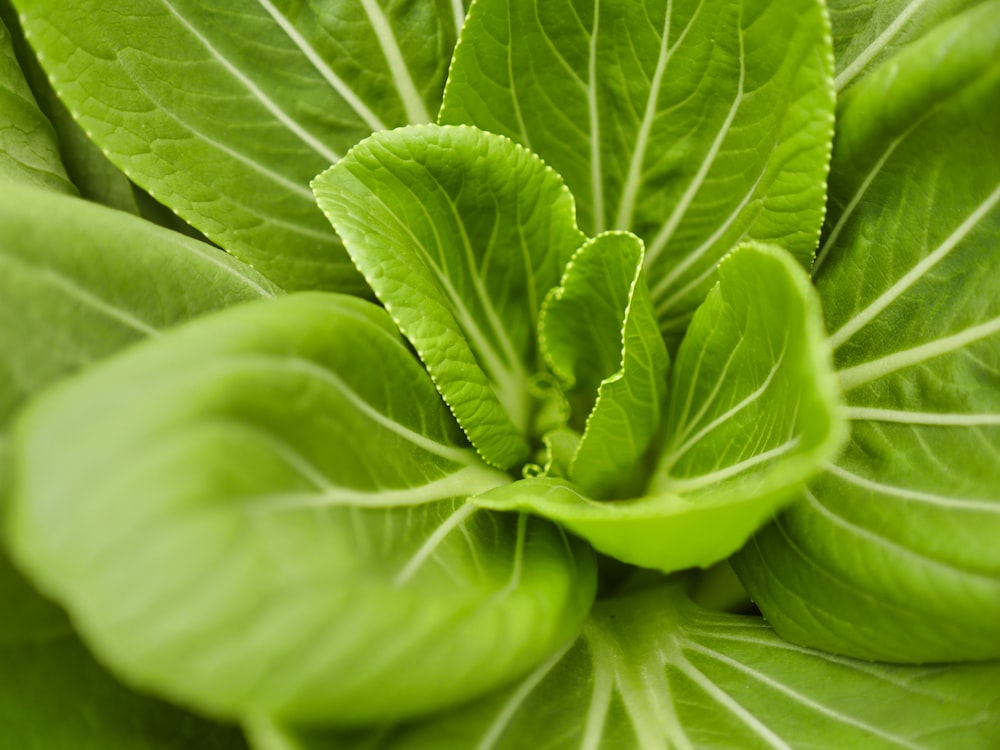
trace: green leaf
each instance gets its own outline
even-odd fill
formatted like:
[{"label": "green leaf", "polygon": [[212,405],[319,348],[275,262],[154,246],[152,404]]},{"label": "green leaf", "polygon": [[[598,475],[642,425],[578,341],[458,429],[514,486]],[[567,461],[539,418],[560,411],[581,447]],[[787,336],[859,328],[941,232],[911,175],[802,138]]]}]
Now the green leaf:
[{"label": "green leaf", "polygon": [[444,398],[484,459],[506,469],[527,458],[527,435],[533,414],[528,378],[540,368],[536,339],[540,304],[585,236],[576,228],[573,199],[559,177],[528,151],[503,138],[468,127],[430,126],[410,127],[377,134],[364,141],[313,183],[318,200],[365,278],[424,361]]},{"label": "green leaf", "polygon": [[845,438],[837,384],[823,326],[819,301],[807,276],[789,254],[776,247],[752,243],[741,246],[720,264],[718,283],[694,317],[673,365],[662,451],[649,491],[679,493],[690,499],[775,501],[784,498],[838,452]]},{"label": "green leaf", "polygon": [[190,0],[90,0],[67,4],[61,0],[15,0],[26,30],[58,92],[88,134],[138,184],[210,238],[285,288],[362,289],[361,281],[314,202],[307,182],[370,132],[410,122],[430,121],[435,115],[463,8],[457,0],[415,4],[366,0],[357,3],[315,4],[282,0],[203,2]]},{"label": "green leaf", "polygon": [[992,2],[945,24],[857,83],[843,99],[831,181],[831,207],[816,282],[823,300],[851,425],[851,445],[796,506],[756,539],[739,559],[738,573],[779,633],[793,641],[866,658],[921,662],[1000,657],[1000,332],[1000,175],[995,124],[1000,118],[1000,2]]},{"label": "green leaf", "polygon": [[789,750],[793,748],[899,748],[909,750],[992,750],[1000,730],[1000,664],[947,667],[890,666],[849,660],[790,645],[778,637],[761,619],[711,612],[693,605],[674,584],[599,602],[576,644],[507,689],[451,712],[419,722],[365,732],[347,733],[293,727],[263,720],[249,723],[249,737],[256,750],[504,750],[538,747],[554,750],[620,750],[627,748],[706,750]]},{"label": "green leaf", "polygon": [[784,251],[765,245],[744,245],[720,265],[720,281],[695,316],[672,370],[663,450],[658,468],[643,498],[598,502],[565,480],[531,479],[496,488],[474,498],[473,502],[491,509],[528,511],[556,521],[593,544],[596,549],[626,562],[669,572],[694,566],[706,567],[731,555],[836,453],[844,439],[840,405],[815,293],[804,271]]},{"label": "green leaf", "polygon": [[441,123],[466,123],[509,136],[536,152],[563,176],[578,202],[581,229],[592,234],[608,229],[630,230],[644,239],[653,301],[664,332],[675,344],[713,282],[715,265],[743,238],[773,242],[791,251],[805,267],[811,262],[822,220],[833,111],[832,60],[828,25],[822,5],[814,0],[677,0],[581,2],[577,0],[479,0],[472,8],[455,54],[440,118]]},{"label": "green leaf", "polygon": [[13,555],[44,591],[65,605],[88,644],[125,679],[185,704],[222,716],[269,714],[345,725],[386,721],[442,708],[486,691],[526,671],[574,636],[594,596],[595,572],[589,549],[542,520],[483,512],[464,501],[467,495],[511,480],[478,459],[438,395],[430,378],[400,338],[386,312],[358,298],[311,293],[244,305],[194,322],[92,369],[33,403],[20,422],[13,447],[14,483],[7,531]]},{"label": "green leaf", "polygon": [[166,704],[130,692],[105,673],[69,631],[57,636],[15,646],[0,643],[0,724],[3,728],[0,743],[1,750],[185,750],[244,750],[247,743],[235,728],[216,725]]},{"label": "green leaf", "polygon": [[0,352],[0,431],[17,406],[50,382],[147,336],[157,336],[163,328],[215,309],[275,294],[277,289],[251,269],[213,247],[154,226],[135,217],[74,198],[0,181]]},{"label": "green leaf", "polygon": [[137,206],[132,186],[127,177],[110,162],[73,119],[69,111],[55,93],[33,50],[25,38],[17,14],[10,0],[0,0],[0,16],[11,34],[15,54],[30,88],[43,114],[48,118],[54,131],[65,172],[83,198],[136,214]]},{"label": "green leaf", "polygon": [[658,429],[664,405],[669,358],[658,329],[642,270],[643,252],[642,241],[629,233],[605,233],[581,246],[568,265],[560,286],[550,292],[543,307],[540,328],[540,344],[551,369],[564,381],[573,411],[573,427],[583,434],[569,466],[569,478],[595,498],[612,494],[635,476]]},{"label": "green leaf", "polygon": [[76,192],[65,172],[59,157],[58,143],[51,124],[39,108],[22,72],[14,51],[11,34],[0,19],[0,179],[8,180],[71,194]]},{"label": "green leaf", "polygon": [[831,19],[836,67],[835,88],[839,91],[845,90],[866,74],[910,43],[921,37],[948,19],[971,7],[982,4],[985,0],[881,0],[876,3],[869,0],[827,0]]}]

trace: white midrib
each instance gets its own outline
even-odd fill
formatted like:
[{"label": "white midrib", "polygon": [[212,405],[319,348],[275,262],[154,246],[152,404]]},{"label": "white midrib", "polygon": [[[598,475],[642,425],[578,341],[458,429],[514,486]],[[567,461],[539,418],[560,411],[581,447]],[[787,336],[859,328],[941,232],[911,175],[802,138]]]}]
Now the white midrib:
[{"label": "white midrib", "polygon": [[835,89],[839,92],[852,81],[864,68],[900,31],[915,13],[925,4],[926,0],[912,0],[884,31],[880,34],[843,70],[835,77],[834,84]]},{"label": "white midrib", "polygon": [[792,689],[783,683],[723,654],[690,641],[685,644],[687,650],[698,652],[714,660],[718,661],[756,681],[786,696],[809,709],[840,723],[854,727],[880,739],[910,750],[925,750],[922,746],[915,744],[904,738],[885,732],[878,728],[865,723],[855,718],[832,709]]},{"label": "white midrib", "polygon": [[760,398],[769,387],[771,382],[781,366],[787,346],[787,337],[785,345],[761,385],[732,407],[717,417],[679,446],[668,450],[666,454],[670,460],[663,462],[664,470],[668,471],[685,453],[714,429],[727,421]]},{"label": "white midrib", "polygon": [[340,160],[339,155],[310,133],[305,128],[289,115],[256,84],[216,48],[209,39],[205,36],[173,6],[170,0],[160,0],[170,14],[174,16],[227,72],[239,81],[241,85],[292,133],[329,163],[334,163]]},{"label": "white midrib", "polygon": [[392,28],[376,0],[361,0],[364,9],[375,32],[382,51],[391,71],[408,119],[411,124],[430,123],[432,119],[415,85]]},{"label": "white midrib", "polygon": [[689,661],[678,653],[673,661],[674,665],[684,674],[696,684],[710,697],[750,729],[770,746],[774,750],[794,750],[776,734],[749,711],[709,679]]},{"label": "white midrib", "polygon": [[998,317],[948,336],[909,349],[898,351],[874,360],[840,370],[837,373],[842,389],[846,392],[898,371],[959,349],[1000,332],[1000,317]]},{"label": "white midrib", "polygon": [[872,421],[914,425],[937,426],[1000,426],[1000,414],[988,413],[964,413],[926,412],[867,407],[856,407],[850,406],[845,408],[845,416],[852,421]]},{"label": "white midrib", "polygon": [[756,466],[789,453],[798,446],[801,438],[796,437],[767,450],[725,467],[705,474],[679,478],[668,475],[658,484],[658,489],[674,492],[688,492],[726,480],[751,469]]},{"label": "white midrib", "polygon": [[[743,33],[741,27],[738,31],[739,49],[739,76],[736,96],[730,109],[697,172],[669,218],[662,227],[649,247],[646,257],[646,267],[651,267],[667,245],[703,184],[717,156],[743,101],[746,70]],[[700,258],[689,254],[668,274],[662,285],[665,289]]]},{"label": "white midrib", "polygon": [[1000,514],[1000,502],[973,498],[965,498],[942,495],[878,482],[856,474],[829,462],[823,467],[826,471],[844,481],[872,492],[945,508],[952,511],[982,512]]},{"label": "white midrib", "polygon": [[830,345],[836,349],[867,325],[929,272],[938,263],[947,257],[978,224],[1000,201],[1000,184],[990,195],[972,211],[960,225],[933,251],[925,257],[888,289],[865,308],[850,319],[829,337]]},{"label": "white midrib", "polygon": [[24,264],[39,275],[68,294],[94,310],[146,336],[156,337],[161,335],[161,331],[123,309],[116,307],[81,287],[77,284],[64,276],[49,268],[39,268]]},{"label": "white midrib", "polygon": [[270,0],[257,0],[260,4],[333,89],[358,115],[372,131],[386,130],[386,125],[368,107],[354,91],[333,70],[284,14],[280,12]]},{"label": "white midrib", "polygon": [[589,44],[588,77],[588,86],[587,91],[590,133],[591,169],[591,179],[594,209],[594,231],[597,235],[605,230],[605,210],[601,148],[601,135],[597,91],[598,72],[597,67],[597,51],[601,0],[595,0],[593,24]]},{"label": "white midrib", "polygon": [[653,123],[656,115],[658,101],[664,75],[668,64],[674,52],[682,43],[700,10],[694,14],[674,46],[669,46],[669,38],[672,16],[672,0],[668,0],[656,66],[645,105],[644,111],[631,156],[628,170],[615,221],[615,228],[625,231],[631,229],[635,210],[635,206],[641,182],[641,173]]},{"label": "white midrib", "polygon": [[451,0],[451,4],[456,38],[457,40],[464,25],[466,13],[462,0]]}]

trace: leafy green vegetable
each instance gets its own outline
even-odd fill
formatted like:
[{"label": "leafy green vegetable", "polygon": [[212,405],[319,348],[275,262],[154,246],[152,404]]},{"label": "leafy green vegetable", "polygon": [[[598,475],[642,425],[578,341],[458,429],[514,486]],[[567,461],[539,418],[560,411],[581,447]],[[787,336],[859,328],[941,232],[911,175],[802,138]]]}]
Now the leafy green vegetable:
[{"label": "leafy green vegetable", "polygon": [[545,0],[221,0],[0,0],[0,332],[0,749],[286,750],[546,747],[579,750],[930,748],[994,750],[1000,733],[1000,368],[1000,140],[1000,0]]},{"label": "leafy green vegetable", "polygon": [[502,486],[475,497],[473,501],[488,508],[527,510],[557,521],[592,543],[596,549],[626,562],[670,572],[693,566],[708,566],[731,555],[839,449],[843,439],[838,397],[815,294],[805,274],[787,254],[770,246],[750,245],[740,248],[720,265],[720,281],[695,315],[672,372],[662,452],[645,497],[599,503],[563,480],[540,478]]},{"label": "leafy green vegetable", "polygon": [[[368,303],[351,297],[305,295],[225,311],[96,368],[27,413],[14,452],[14,500],[8,516],[13,553],[45,589],[62,601],[100,654],[131,680],[216,714],[262,714],[352,724],[416,715],[483,691],[522,672],[572,637],[594,594],[590,552],[544,522],[477,511],[464,497],[510,479],[476,459],[421,366],[402,344],[387,314]],[[37,471],[53,454],[63,456],[58,472]]]},{"label": "leafy green vegetable", "polygon": [[921,662],[1000,657],[1000,396],[1000,257],[996,241],[1000,227],[1000,161],[982,157],[997,145],[994,125],[1000,114],[1000,4],[991,2],[946,24],[858,83],[842,100],[831,187],[831,211],[816,274],[852,424],[851,445],[797,505],[738,558],[738,571],[778,632],[794,641],[867,658]]},{"label": "leafy green vegetable", "polygon": [[778,243],[809,265],[821,223],[832,121],[823,115],[833,109],[828,29],[822,6],[814,0],[719,0],[712,2],[653,0],[645,3],[512,0],[477,0],[457,48],[440,117],[443,123],[466,123],[509,136],[536,152],[562,175],[578,200],[581,228],[591,233],[615,228],[633,231],[646,241],[649,282],[658,318],[672,344],[680,339],[693,312],[713,284],[715,264],[742,238]]},{"label": "leafy green vegetable", "polygon": [[575,645],[510,687],[448,715],[365,733],[342,734],[283,726],[272,722],[250,722],[250,735],[257,750],[468,750],[512,750],[532,746],[551,748],[707,748],[739,750],[815,747],[932,749],[987,748],[1000,733],[1000,665],[910,668],[853,661],[794,646],[780,639],[760,618],[735,616],[701,609],[688,601],[677,585],[636,592],[598,603]]},{"label": "leafy green vegetable", "polygon": [[641,465],[657,433],[663,411],[669,358],[658,330],[642,268],[643,252],[641,240],[627,233],[606,233],[583,245],[568,263],[561,285],[550,292],[543,308],[538,339],[551,369],[565,383],[571,416],[582,435],[567,464],[567,476],[593,496],[605,497],[642,475]]},{"label": "leafy green vegetable", "polygon": [[575,225],[574,201],[559,177],[530,152],[501,137],[467,127],[442,127],[418,126],[377,134],[357,145],[346,158],[314,181],[317,197],[367,281],[425,362],[440,391],[472,442],[487,461],[505,469],[528,457],[527,431],[533,413],[527,379],[537,368],[537,320],[544,295],[557,283],[563,267],[584,238]]}]

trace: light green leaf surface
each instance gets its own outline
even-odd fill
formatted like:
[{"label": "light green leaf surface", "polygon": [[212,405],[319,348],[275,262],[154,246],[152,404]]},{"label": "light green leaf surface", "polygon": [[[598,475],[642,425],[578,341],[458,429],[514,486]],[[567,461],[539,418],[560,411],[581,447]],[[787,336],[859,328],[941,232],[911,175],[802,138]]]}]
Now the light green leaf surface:
[{"label": "light green leaf surface", "polygon": [[138,184],[210,238],[285,288],[362,289],[360,278],[316,206],[307,182],[370,132],[411,122],[429,122],[435,115],[463,8],[457,0],[415,4],[372,1],[316,4],[285,0],[202,2],[191,0],[92,0],[67,4],[61,0],[16,0],[26,30],[57,90],[89,136]]},{"label": "light green leaf surface", "polygon": [[532,149],[563,176],[578,201],[581,229],[592,234],[608,229],[630,229],[645,240],[650,290],[663,331],[676,344],[694,311],[712,285],[717,261],[743,238],[770,241],[789,249],[804,266],[810,265],[822,220],[833,111],[831,43],[824,8],[815,0],[655,0],[651,2],[559,0],[477,0],[456,50],[440,118],[442,123],[466,123],[509,136]]},{"label": "light green leaf surface", "polygon": [[991,2],[936,30],[855,85],[843,99],[831,186],[831,208],[816,282],[823,300],[852,431],[849,447],[794,507],[752,542],[739,560],[738,572],[776,630],[793,641],[863,657],[917,662],[1000,657],[1000,202],[1000,162],[995,158],[1000,110],[1000,2]]},{"label": "light green leaf surface", "polygon": [[27,83],[15,54],[11,34],[0,19],[0,179],[46,188],[73,195],[76,191],[70,182],[60,160],[57,138],[51,124],[40,109]]},{"label": "light green leaf surface", "polygon": [[834,458],[845,438],[839,396],[817,296],[804,270],[781,248],[753,243],[741,246],[720,264],[719,282],[696,313],[672,367],[662,450],[648,492],[681,494],[690,499],[774,501],[783,498],[816,472],[824,461]]},{"label": "light green leaf surface", "polygon": [[55,93],[32,48],[25,39],[17,13],[10,0],[0,0],[0,18],[11,33],[14,51],[29,86],[42,112],[48,119],[55,133],[60,155],[65,172],[82,197],[122,210],[137,213],[137,207],[132,185],[124,174],[113,165],[73,119],[69,111]]},{"label": "light green leaf surface", "polygon": [[675,361],[671,379],[664,446],[657,471],[643,497],[600,502],[563,479],[530,479],[493,489],[472,500],[488,509],[530,511],[562,524],[602,552],[623,561],[668,572],[694,566],[706,567],[732,554],[834,456],[843,442],[844,430],[838,395],[815,293],[805,273],[789,255],[772,246],[745,245],[721,263],[719,283],[696,314]]},{"label": "light green leaf surface", "polygon": [[635,477],[660,424],[663,409],[669,358],[655,319],[642,269],[643,251],[642,241],[629,233],[605,233],[581,246],[568,265],[560,285],[549,294],[543,307],[540,328],[540,345],[551,369],[563,380],[572,409],[572,426],[583,435],[569,466],[569,478],[594,497],[603,497],[621,490],[624,482]]},{"label": "light green leaf surface", "polygon": [[0,430],[20,403],[54,380],[145,337],[158,335],[162,329],[209,311],[278,293],[273,285],[251,269],[213,247],[160,228],[132,216],[74,198],[0,181],[0,352]]},{"label": "light green leaf surface", "polygon": [[356,146],[347,157],[315,180],[314,187],[320,205],[330,219],[359,269],[427,366],[442,395],[479,452],[489,462],[507,469],[528,456],[527,437],[534,411],[528,380],[541,366],[536,344],[540,306],[548,291],[557,285],[564,266],[585,238],[576,226],[573,199],[560,178],[534,155],[505,138],[467,127],[415,126],[375,135]]},{"label": "light green leaf surface", "polygon": [[269,714],[344,725],[385,721],[446,707],[521,674],[574,636],[592,601],[595,575],[590,550],[542,520],[481,512],[464,497],[510,479],[477,459],[420,365],[382,310],[357,298],[311,293],[246,305],[207,317],[111,360],[34,402],[18,424],[8,535],[13,555],[40,587],[66,607],[79,631],[98,654],[130,682],[207,712],[227,716]]},{"label": "light green leaf surface", "polygon": [[128,691],[104,672],[72,634],[67,630],[60,634],[36,641],[14,645],[0,644],[0,750],[240,750],[248,747],[238,729],[216,725],[169,705]]},{"label": "light green leaf surface", "polygon": [[876,3],[869,0],[827,0],[831,19],[836,67],[835,89],[843,91],[887,59],[946,20],[971,7],[982,4],[985,0],[880,0]]},{"label": "light green leaf surface", "polygon": [[505,690],[452,712],[416,723],[351,734],[299,729],[263,720],[249,724],[254,750],[520,750],[528,747],[561,750],[785,750],[809,748],[853,748],[871,750],[992,750],[1000,733],[1000,664],[949,667],[889,666],[849,660],[794,646],[782,640],[759,618],[714,613],[692,605],[675,585],[600,601],[576,643],[559,658],[553,658]]}]

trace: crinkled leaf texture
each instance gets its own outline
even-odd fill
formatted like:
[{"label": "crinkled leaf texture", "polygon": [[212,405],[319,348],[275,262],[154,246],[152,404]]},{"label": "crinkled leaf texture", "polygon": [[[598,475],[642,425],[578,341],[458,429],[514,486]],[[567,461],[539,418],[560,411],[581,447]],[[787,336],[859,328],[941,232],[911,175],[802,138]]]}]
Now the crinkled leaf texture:
[{"label": "crinkled leaf texture", "polygon": [[631,230],[645,240],[649,283],[657,315],[673,349],[714,280],[716,263],[743,238],[772,242],[790,250],[805,267],[811,263],[822,221],[833,112],[831,40],[823,5],[815,0],[653,0],[649,2],[558,0],[479,0],[473,5],[456,50],[439,119],[443,123],[466,123],[507,135],[533,150],[562,175],[578,201],[581,228],[590,234],[610,229]]},{"label": "crinkled leaf texture", "polygon": [[604,497],[619,492],[643,474],[643,462],[659,429],[664,408],[669,357],[657,325],[643,271],[643,242],[627,232],[608,232],[588,241],[573,255],[560,284],[545,298],[540,325],[540,343],[545,359],[566,390],[572,427],[583,434],[567,460],[566,475],[591,496]]},{"label": "crinkled leaf texture", "polygon": [[1000,162],[995,158],[1000,110],[1000,2],[993,1],[944,25],[856,84],[842,100],[831,185],[831,210],[816,274],[851,422],[851,441],[846,451],[786,514],[754,540],[737,560],[737,570],[776,631],[795,642],[866,658],[920,662],[1000,657],[1000,222]]},{"label": "crinkled leaf texture", "polygon": [[429,122],[435,117],[455,39],[465,15],[461,0],[400,4],[378,0],[319,4],[280,0],[201,2],[197,0],[14,0],[28,35],[59,94],[87,132],[132,179],[212,239],[285,288],[362,289],[362,281],[316,207],[307,182],[370,132],[411,122]]},{"label": "crinkled leaf texture", "polygon": [[707,611],[692,604],[675,584],[599,601],[577,642],[510,687],[451,713],[410,724],[349,734],[302,729],[264,721],[250,723],[250,737],[255,750],[517,750],[532,747],[560,750],[788,750],[795,748],[899,748],[909,750],[992,750],[1000,730],[1000,666],[993,664],[940,667],[894,666],[855,661],[791,645],[778,637],[761,619]]},{"label": "crinkled leaf texture", "polygon": [[54,380],[138,340],[158,334],[167,327],[219,308],[277,294],[279,290],[255,271],[212,246],[160,228],[131,216],[70,197],[0,180],[0,352],[0,431],[19,404]]},{"label": "crinkled leaf texture", "polygon": [[539,310],[547,292],[555,287],[568,260],[585,239],[576,225],[573,199],[560,177],[531,153],[506,138],[471,127],[410,126],[370,136],[313,183],[317,198],[365,278],[424,361],[441,393],[475,447],[487,461],[505,469],[528,457],[528,429],[534,410],[528,380],[540,367],[537,340]]},{"label": "crinkled leaf texture", "polygon": [[839,396],[815,294],[806,275],[790,255],[770,245],[743,245],[720,265],[720,280],[695,316],[673,367],[661,461],[643,498],[597,502],[566,481],[548,478],[529,479],[491,489],[473,501],[493,509],[527,510],[557,521],[592,543],[599,550],[623,561],[668,572],[694,566],[707,566],[732,554],[835,455],[845,439]]},{"label": "crinkled leaf texture", "polygon": [[465,501],[466,495],[510,480],[479,460],[384,310],[356,298],[312,292],[241,306],[189,324],[94,368],[33,403],[18,424],[14,453],[14,483],[7,530],[12,553],[43,590],[65,605],[88,644],[127,681],[222,717],[262,714],[344,725],[389,721],[449,706],[521,674],[574,637],[593,599],[595,580],[591,551],[541,519],[482,511]]}]

